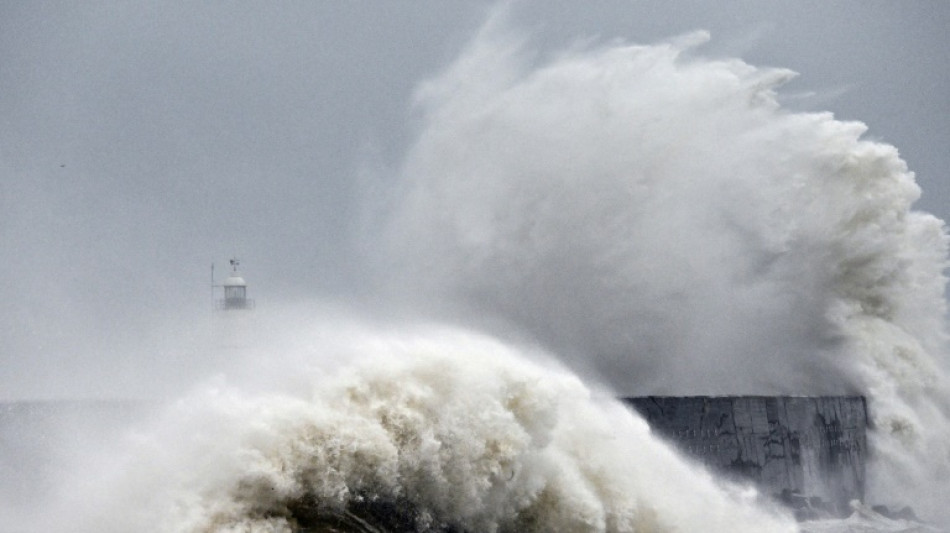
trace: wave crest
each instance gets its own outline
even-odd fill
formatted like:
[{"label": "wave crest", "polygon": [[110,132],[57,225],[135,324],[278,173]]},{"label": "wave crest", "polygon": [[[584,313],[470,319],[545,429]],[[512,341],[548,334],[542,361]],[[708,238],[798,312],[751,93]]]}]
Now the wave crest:
[{"label": "wave crest", "polygon": [[441,331],[384,337],[362,363],[332,376],[313,376],[312,395],[280,394],[250,395],[226,388],[209,389],[179,404],[139,448],[135,472],[125,472],[116,492],[111,506],[139,510],[126,514],[128,531],[145,524],[162,524],[160,531],[301,531],[323,525],[391,531],[760,531],[764,522],[770,531],[794,531],[793,523],[754,506],[754,491],[716,484],[711,476],[677,456],[652,436],[644,422],[611,399],[599,401],[574,375],[528,360],[524,351],[469,332]]}]

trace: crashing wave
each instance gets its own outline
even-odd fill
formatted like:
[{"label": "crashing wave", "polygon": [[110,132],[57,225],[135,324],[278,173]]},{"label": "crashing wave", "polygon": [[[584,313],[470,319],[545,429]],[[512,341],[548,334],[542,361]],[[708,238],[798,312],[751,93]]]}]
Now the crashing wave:
[{"label": "crashing wave", "polygon": [[866,125],[836,120],[830,113],[797,113],[781,107],[777,89],[793,75],[788,70],[757,68],[737,59],[706,59],[695,48],[708,37],[701,32],[675,42],[648,46],[621,44],[579,47],[545,59],[532,55],[523,41],[494,20],[451,67],[419,89],[416,105],[424,126],[405,164],[385,227],[388,281],[401,297],[436,316],[447,315],[500,332],[527,332],[580,371],[603,380],[623,395],[784,394],[867,396],[873,427],[869,494],[879,502],[911,501],[923,515],[950,520],[942,497],[950,488],[950,395],[946,373],[945,300],[947,238],[942,221],[911,208],[921,192],[895,147],[862,138]]},{"label": "crashing wave", "polygon": [[532,353],[462,331],[431,330],[386,336],[366,330],[354,344],[374,347],[361,363],[329,376],[309,369],[310,390],[251,394],[232,387],[210,388],[176,405],[159,426],[143,435],[122,469],[108,482],[103,504],[108,520],[92,520],[85,531],[312,531],[316,530],[397,531],[762,531],[795,531],[792,519],[757,506],[754,490],[717,483],[710,474],[682,459],[651,434],[647,424],[613,400],[600,400],[576,377],[547,363],[528,360]]}]

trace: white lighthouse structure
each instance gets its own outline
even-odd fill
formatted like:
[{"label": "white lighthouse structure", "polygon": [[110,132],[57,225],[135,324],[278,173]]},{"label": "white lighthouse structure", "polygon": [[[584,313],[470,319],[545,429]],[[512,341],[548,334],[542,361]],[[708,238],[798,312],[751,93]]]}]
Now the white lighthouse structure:
[{"label": "white lighthouse structure", "polygon": [[224,292],[224,297],[216,302],[216,308],[224,311],[252,309],[254,306],[254,300],[247,298],[247,283],[238,271],[238,267],[241,262],[236,258],[232,258],[230,262],[232,270],[222,284]]},{"label": "white lighthouse structure", "polygon": [[213,307],[211,328],[212,353],[222,358],[218,362],[224,365],[223,361],[244,355],[255,343],[256,331],[254,313],[248,311],[255,307],[255,300],[248,298],[247,283],[239,270],[240,260],[233,257],[230,261],[231,268],[224,280],[218,283],[214,283],[214,264],[212,264],[212,291]]}]

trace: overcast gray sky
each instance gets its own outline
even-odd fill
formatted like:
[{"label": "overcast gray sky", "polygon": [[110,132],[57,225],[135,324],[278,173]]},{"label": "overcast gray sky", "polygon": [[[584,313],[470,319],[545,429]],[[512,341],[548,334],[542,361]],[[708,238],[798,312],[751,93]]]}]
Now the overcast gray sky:
[{"label": "overcast gray sky", "polygon": [[[174,328],[208,312],[210,262],[217,261],[220,276],[230,255],[241,257],[252,295],[265,307],[270,302],[363,296],[367,277],[359,251],[366,193],[395,173],[415,131],[410,102],[415,85],[448,65],[482,24],[492,5],[489,1],[410,1],[372,2],[82,2],[6,2],[0,5],[0,204],[0,399],[124,394],[149,380],[160,359],[171,357],[162,339],[192,332]],[[782,102],[795,109],[832,111],[840,118],[865,121],[871,137],[897,146],[925,191],[918,207],[950,219],[950,41],[950,2],[662,2],[519,1],[512,9],[512,23],[530,34],[539,49],[555,51],[581,37],[647,43],[698,29],[710,30],[713,39],[699,51],[712,56],[737,56],[754,65],[788,67],[801,75],[782,90]]]}]

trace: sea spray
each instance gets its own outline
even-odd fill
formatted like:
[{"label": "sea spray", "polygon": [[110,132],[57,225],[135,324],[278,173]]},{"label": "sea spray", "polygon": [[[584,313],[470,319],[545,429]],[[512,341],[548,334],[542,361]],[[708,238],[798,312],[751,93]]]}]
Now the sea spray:
[{"label": "sea spray", "polygon": [[[283,367],[310,390],[294,386],[251,394],[235,383],[209,383],[171,407],[157,425],[140,433],[125,455],[117,455],[114,475],[99,480],[96,503],[85,493],[81,510],[69,514],[70,531],[219,531],[293,531],[344,516],[375,523],[374,527],[423,531],[796,531],[790,519],[758,507],[754,490],[717,483],[710,474],[680,458],[652,435],[644,422],[608,397],[601,400],[575,376],[557,367],[540,351],[509,346],[483,335],[444,327],[411,327],[397,333],[369,328],[350,339],[324,328],[319,334],[295,332],[314,340],[308,356],[314,362],[347,347],[361,354],[354,363],[328,373],[319,367]],[[370,513],[359,517],[360,508],[401,508],[396,525]],[[273,353],[271,364],[280,366],[287,359]]]},{"label": "sea spray", "polygon": [[950,435],[944,296],[947,238],[942,221],[911,209],[921,192],[894,147],[864,139],[864,124],[838,121],[830,113],[797,113],[781,107],[776,91],[794,74],[786,70],[754,67],[738,59],[704,59],[697,48],[708,36],[701,32],[658,45],[579,45],[558,55],[539,57],[498,18],[491,20],[454,64],[419,88],[415,104],[420,122],[418,140],[406,158],[383,231],[387,285],[418,309],[507,333],[532,336],[584,373],[605,380],[623,394],[866,394],[873,423],[869,498],[879,502],[913,504],[924,517],[950,522],[945,503],[950,491]]}]

